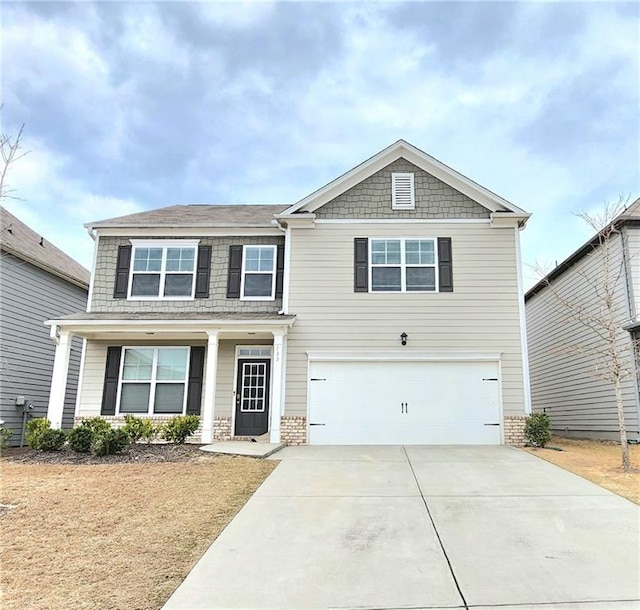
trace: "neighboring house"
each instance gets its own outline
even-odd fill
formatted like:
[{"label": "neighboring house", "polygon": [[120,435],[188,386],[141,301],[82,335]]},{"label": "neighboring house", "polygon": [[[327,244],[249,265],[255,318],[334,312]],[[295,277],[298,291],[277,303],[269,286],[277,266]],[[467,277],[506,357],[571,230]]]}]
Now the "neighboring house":
[{"label": "neighboring house", "polygon": [[[49,332],[50,328],[43,324],[46,320],[72,313],[86,307],[89,282],[89,272],[63,252],[37,234],[5,209],[0,207],[0,419],[13,433],[10,444],[19,445],[25,408],[28,417],[44,417],[47,413],[55,351]],[[73,422],[81,347],[81,339],[75,339],[71,345],[68,377],[62,394],[61,423],[64,428],[72,428]]]},{"label": "neighboring house", "polygon": [[118,426],[127,412],[161,420],[178,412],[201,415],[200,440],[258,437],[294,444],[520,444],[527,408],[524,309],[519,253],[519,232],[530,215],[407,143],[399,141],[294,205],[175,206],[87,224],[95,236],[96,255],[88,311],[49,321],[59,338],[56,360],[58,394],[52,393],[48,416],[56,423],[60,419],[69,337],[83,337],[85,344],[77,418],[102,415]]},{"label": "neighboring house", "polygon": [[[608,346],[608,342],[598,337],[592,328],[572,317],[566,303],[589,314],[597,314],[602,302],[596,293],[603,280],[603,252],[596,235],[559,265],[525,294],[532,404],[534,411],[544,411],[549,415],[553,432],[565,436],[584,438],[619,439],[617,408],[613,384],[599,376],[598,371],[604,368],[598,352]],[[612,278],[621,273],[616,282],[614,306],[622,323],[618,338],[631,373],[621,382],[628,439],[640,439],[640,399],[635,348],[640,337],[640,198],[614,219],[615,232],[610,243]]]}]

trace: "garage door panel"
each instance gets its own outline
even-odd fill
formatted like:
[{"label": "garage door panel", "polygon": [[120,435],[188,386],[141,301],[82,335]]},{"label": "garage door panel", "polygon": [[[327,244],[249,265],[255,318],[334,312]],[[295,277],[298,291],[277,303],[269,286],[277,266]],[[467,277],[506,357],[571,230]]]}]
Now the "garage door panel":
[{"label": "garage door panel", "polygon": [[499,408],[498,363],[493,362],[380,362],[349,361],[345,362],[315,362],[310,365],[309,414],[309,443],[314,444],[500,444],[501,435]]}]

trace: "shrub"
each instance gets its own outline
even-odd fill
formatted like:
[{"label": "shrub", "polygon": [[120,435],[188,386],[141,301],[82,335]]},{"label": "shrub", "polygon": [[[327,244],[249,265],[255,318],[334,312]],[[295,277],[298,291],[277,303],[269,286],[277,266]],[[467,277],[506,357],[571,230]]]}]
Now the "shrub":
[{"label": "shrub", "polygon": [[13,433],[8,429],[0,426],[0,450],[8,449],[9,445],[9,441]]},{"label": "shrub", "polygon": [[545,413],[534,413],[528,417],[525,424],[524,433],[526,440],[532,445],[544,448],[547,443],[551,440],[550,423],[549,416]]},{"label": "shrub", "polygon": [[101,432],[106,432],[112,429],[108,421],[98,416],[91,418],[83,419],[80,425],[89,429],[94,433]]},{"label": "shrub", "polygon": [[40,440],[40,444],[39,448],[43,451],[59,451],[65,443],[67,434],[59,429],[54,429],[48,428],[41,433]]},{"label": "shrub", "polygon": [[27,422],[25,427],[26,431],[25,438],[28,445],[31,449],[41,449],[42,439],[46,431],[51,429],[51,425],[49,420],[45,418],[34,418]]},{"label": "shrub", "polygon": [[162,438],[176,444],[184,444],[187,437],[191,435],[198,429],[199,423],[199,417],[195,415],[189,415],[185,416],[175,416],[168,420],[161,428],[161,434]]},{"label": "shrub", "polygon": [[71,449],[76,452],[89,453],[94,434],[92,430],[89,426],[85,426],[81,424],[81,425],[71,430],[68,435],[68,442]]},{"label": "shrub", "polygon": [[130,442],[129,437],[125,431],[121,429],[112,429],[110,426],[108,430],[104,429],[93,433],[93,438],[91,444],[91,449],[92,453],[99,457],[116,454],[123,450]]},{"label": "shrub", "polygon": [[158,433],[158,428],[153,421],[147,418],[138,418],[128,413],[124,418],[126,423],[122,428],[129,436],[131,443],[135,443],[142,439],[146,440],[148,444]]}]

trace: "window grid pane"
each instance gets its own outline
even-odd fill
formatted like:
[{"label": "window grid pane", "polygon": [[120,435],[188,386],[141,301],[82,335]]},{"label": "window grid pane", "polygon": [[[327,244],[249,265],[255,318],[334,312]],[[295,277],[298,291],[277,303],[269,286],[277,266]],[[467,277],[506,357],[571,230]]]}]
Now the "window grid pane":
[{"label": "window grid pane", "polygon": [[274,258],[274,249],[271,247],[245,247],[245,270],[255,272],[273,272]]},{"label": "window grid pane", "polygon": [[167,248],[167,252],[166,271],[175,271],[192,272],[194,268],[194,248]]},{"label": "window grid pane", "polygon": [[153,361],[153,349],[126,349],[125,352],[123,370],[123,379],[128,380],[150,380],[152,371]]},{"label": "window grid pane", "polygon": [[183,348],[177,348],[173,349],[158,349],[156,378],[159,380],[178,380],[183,381],[186,379],[187,359],[187,350]]}]

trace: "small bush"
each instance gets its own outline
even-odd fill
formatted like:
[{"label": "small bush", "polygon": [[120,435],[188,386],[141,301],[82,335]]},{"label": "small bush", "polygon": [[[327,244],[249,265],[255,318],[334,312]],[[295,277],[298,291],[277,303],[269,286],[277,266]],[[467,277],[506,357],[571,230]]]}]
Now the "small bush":
[{"label": "small bush", "polygon": [[184,444],[187,438],[197,430],[199,425],[199,417],[195,415],[188,415],[186,416],[175,416],[168,420],[161,428],[161,435],[163,439],[176,444]]},{"label": "small bush", "polygon": [[129,436],[131,443],[135,443],[142,439],[146,440],[148,444],[158,435],[158,428],[153,421],[147,418],[138,418],[128,413],[124,418],[126,423],[122,428]]},{"label": "small bush", "polygon": [[532,445],[544,448],[547,443],[551,440],[550,423],[549,416],[545,413],[534,413],[528,417],[525,424],[524,433],[526,440]]},{"label": "small bush", "polygon": [[94,434],[91,428],[87,426],[80,425],[69,432],[68,437],[68,442],[71,449],[76,452],[87,453],[90,451]]},{"label": "small bush", "polygon": [[112,429],[110,426],[109,429],[94,432],[91,444],[91,450],[93,454],[100,457],[108,455],[112,455],[121,452],[125,447],[129,445],[130,441],[129,437],[125,431],[121,429]]},{"label": "small bush", "polygon": [[63,430],[49,428],[43,431],[40,437],[40,444],[39,448],[43,451],[57,451],[61,450],[65,443],[67,434]]},{"label": "small bush", "polygon": [[51,430],[51,424],[49,420],[45,418],[34,418],[27,422],[25,428],[26,431],[25,438],[28,445],[31,449],[41,449],[42,439],[47,430]]},{"label": "small bush", "polygon": [[84,419],[80,425],[89,429],[94,433],[101,432],[106,432],[112,429],[112,428],[108,421],[100,417],[96,416],[96,417]]},{"label": "small bush", "polygon": [[8,449],[9,445],[9,441],[12,435],[13,435],[12,431],[4,427],[0,427],[0,450]]}]

